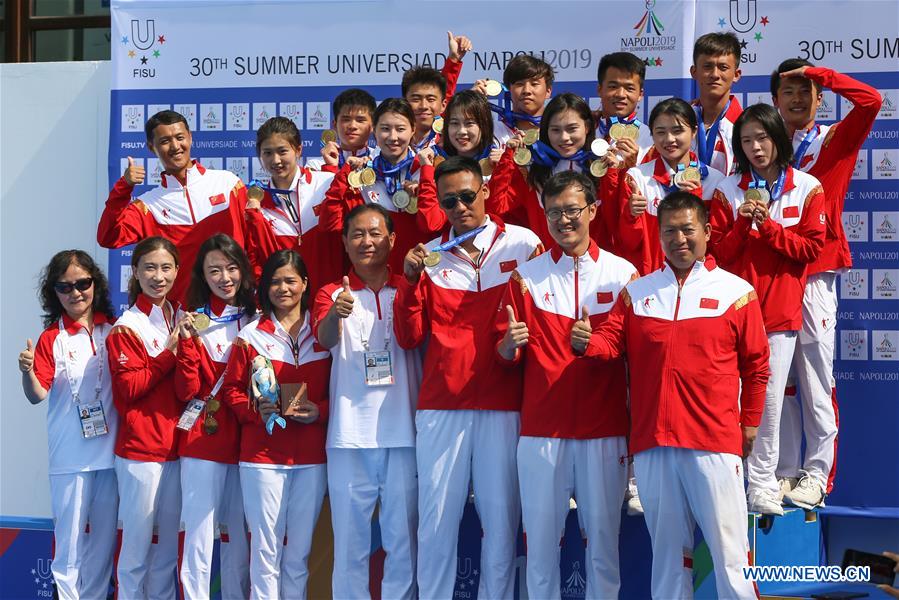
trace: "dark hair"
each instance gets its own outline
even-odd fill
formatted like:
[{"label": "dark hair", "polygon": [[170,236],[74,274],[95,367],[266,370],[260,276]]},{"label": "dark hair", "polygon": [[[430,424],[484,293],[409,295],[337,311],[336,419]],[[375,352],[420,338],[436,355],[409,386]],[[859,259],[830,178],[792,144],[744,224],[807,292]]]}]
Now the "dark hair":
[{"label": "dark hair", "polygon": [[301,298],[300,305],[302,311],[307,311],[310,293],[307,267],[299,254],[292,250],[283,249],[272,253],[264,264],[258,285],[257,292],[259,307],[264,315],[271,317],[273,310],[273,306],[269,296],[269,292],[275,272],[282,267],[289,266],[305,281],[306,287]]},{"label": "dark hair", "polygon": [[335,122],[343,109],[356,107],[364,109],[371,117],[376,109],[376,102],[374,97],[368,92],[359,88],[349,88],[344,90],[334,98],[332,105]]},{"label": "dark hair", "polygon": [[168,252],[174,259],[176,267],[178,267],[180,259],[179,253],[175,245],[169,239],[159,236],[153,236],[144,239],[138,243],[132,251],[131,260],[132,274],[128,284],[129,305],[133,305],[142,291],[139,282],[134,274],[138,267],[139,261],[143,256],[160,249]]},{"label": "dark hair", "polygon": [[256,308],[254,275],[247,256],[243,248],[231,237],[222,233],[217,233],[210,237],[200,246],[191,274],[191,280],[187,293],[187,308],[194,309],[207,305],[212,293],[205,278],[204,263],[206,256],[213,251],[219,251],[231,262],[235,263],[239,267],[241,278],[240,284],[235,296],[234,305],[244,309],[246,315],[254,315]]},{"label": "dark hair", "polygon": [[737,164],[737,171],[741,173],[747,173],[751,171],[751,164],[742,147],[741,141],[742,128],[750,121],[755,121],[759,123],[773,141],[776,152],[775,162],[782,169],[787,167],[793,161],[793,147],[782,118],[778,111],[772,106],[763,103],[759,103],[746,108],[735,122],[732,135],[734,157]]},{"label": "dark hair", "polygon": [[662,115],[669,115],[686,124],[694,131],[698,128],[697,118],[694,110],[687,102],[680,98],[672,97],[659,102],[652,110],[649,118],[648,125],[651,132],[656,119]]},{"label": "dark hair", "polygon": [[503,82],[507,88],[511,87],[515,82],[536,78],[544,78],[547,87],[552,87],[554,80],[554,72],[552,67],[548,63],[541,59],[528,54],[519,54],[511,59],[507,64],[504,70],[503,77]]},{"label": "dark hair", "polygon": [[541,195],[541,200],[545,207],[546,198],[552,198],[556,197],[570,187],[574,188],[578,191],[582,192],[588,205],[596,203],[596,188],[594,182],[585,174],[581,172],[570,170],[566,170],[554,174],[545,182]]},{"label": "dark hair", "polygon": [[737,67],[741,62],[741,48],[740,41],[734,33],[730,32],[713,32],[702,35],[695,41],[693,49],[693,64],[696,65],[697,59],[700,55],[705,55],[715,57],[725,55],[734,55]]},{"label": "dark hair", "polygon": [[477,181],[483,184],[483,175],[479,163],[472,158],[458,155],[449,157],[438,165],[434,173],[435,188],[442,177],[461,172],[468,172],[472,173]]},{"label": "dark hair", "polygon": [[635,55],[629,52],[614,52],[604,55],[600,60],[597,72],[597,82],[601,85],[608,69],[612,67],[633,75],[634,74],[638,75],[641,88],[642,88],[645,80],[646,64],[639,58]]},{"label": "dark hair", "polygon": [[664,213],[669,212],[674,212],[682,210],[694,210],[699,221],[704,227],[708,222],[708,210],[704,202],[692,193],[680,190],[677,190],[667,195],[659,204],[657,208],[657,219],[661,222]]},{"label": "dark hair", "polygon": [[[444,113],[447,127],[453,111],[458,110],[463,117],[468,117],[476,122],[480,130],[481,138],[479,143],[475,149],[475,153],[479,154],[493,144],[494,132],[494,125],[489,102],[484,94],[478,93],[473,90],[465,90],[454,95],[448,104]],[[448,156],[454,156],[459,153],[448,138],[446,127],[440,144]]]},{"label": "dark hair", "polygon": [[[781,74],[803,67],[814,67],[812,63],[806,60],[798,58],[790,58],[785,60],[772,72],[770,82],[770,88],[772,96],[776,96],[782,81]],[[818,82],[812,80],[811,83],[817,93],[820,93],[822,88]]]},{"label": "dark hair", "polygon": [[394,223],[389,211],[379,204],[375,203],[364,203],[356,206],[345,215],[342,226],[342,236],[346,237],[349,231],[351,221],[361,214],[367,212],[375,212],[379,214],[384,222],[388,233],[394,233]]},{"label": "dark hair", "polygon": [[274,135],[281,135],[285,137],[292,147],[296,150],[302,150],[302,144],[301,135],[296,125],[292,120],[282,116],[270,118],[258,129],[256,139],[256,152],[258,157],[261,151],[261,145],[269,138]]},{"label": "dark hair", "polygon": [[[573,93],[567,92],[555,97],[547,104],[542,117],[540,128],[540,140],[545,144],[550,145],[548,132],[552,119],[566,110],[572,110],[585,122],[586,134],[584,148],[589,148],[595,137],[595,125],[592,112],[587,102],[580,96]],[[552,168],[534,163],[530,166],[528,174],[528,182],[532,188],[540,190],[552,174]]]},{"label": "dark hair", "polygon": [[415,127],[416,120],[414,112],[409,103],[403,98],[387,98],[380,103],[374,113],[372,120],[375,127],[382,116],[388,113],[396,113],[406,118],[412,127]]},{"label": "dark hair", "polygon": [[111,300],[108,281],[104,273],[89,254],[82,250],[73,249],[61,251],[55,254],[41,273],[39,287],[39,297],[44,314],[42,318],[44,327],[48,327],[57,321],[65,311],[54,289],[54,284],[58,282],[68,268],[74,264],[85,270],[93,280],[93,298],[92,309],[94,313],[103,313],[110,319],[116,316]]},{"label": "dark hair", "polygon": [[409,92],[412,86],[421,85],[432,85],[438,88],[440,92],[441,100],[446,97],[447,83],[445,76],[439,71],[431,67],[421,66],[416,66],[406,71],[402,77],[401,88],[401,94],[405,98]]},{"label": "dark hair", "polygon": [[187,121],[183,115],[173,110],[163,110],[153,115],[145,124],[145,132],[147,140],[152,143],[154,138],[154,130],[161,125],[173,125],[177,123],[183,123],[185,128],[189,131],[189,126]]}]

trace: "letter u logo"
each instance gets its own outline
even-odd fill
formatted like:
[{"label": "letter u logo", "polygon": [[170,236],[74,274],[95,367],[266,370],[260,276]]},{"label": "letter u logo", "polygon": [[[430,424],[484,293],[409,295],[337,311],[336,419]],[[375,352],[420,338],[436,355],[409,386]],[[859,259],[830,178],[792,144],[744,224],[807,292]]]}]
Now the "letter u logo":
[{"label": "letter u logo", "polygon": [[857,333],[850,333],[848,336],[848,340],[850,347],[857,347],[861,346],[863,340],[861,334]]},{"label": "letter u logo", "polygon": [[741,33],[749,32],[755,26],[757,18],[757,11],[756,0],[730,0],[729,5],[729,16],[731,26],[737,31]]},{"label": "letter u logo", "polygon": [[471,577],[472,573],[472,563],[470,557],[467,557],[460,561],[457,568],[457,577],[464,579]]},{"label": "letter u logo", "polygon": [[847,222],[851,229],[855,229],[859,228],[862,224],[861,216],[856,214],[852,214],[847,216]]},{"label": "letter u logo", "polygon": [[145,30],[141,32],[140,21],[134,18],[131,22],[131,39],[134,46],[141,50],[147,50],[152,47],[155,40],[155,20],[151,19],[145,21]]},{"label": "letter u logo", "polygon": [[851,286],[855,286],[861,284],[861,274],[856,271],[851,271],[848,275],[848,280]]},{"label": "letter u logo", "polygon": [[51,565],[53,560],[47,559],[38,559],[36,571],[39,578],[43,579],[48,578],[52,576]]}]

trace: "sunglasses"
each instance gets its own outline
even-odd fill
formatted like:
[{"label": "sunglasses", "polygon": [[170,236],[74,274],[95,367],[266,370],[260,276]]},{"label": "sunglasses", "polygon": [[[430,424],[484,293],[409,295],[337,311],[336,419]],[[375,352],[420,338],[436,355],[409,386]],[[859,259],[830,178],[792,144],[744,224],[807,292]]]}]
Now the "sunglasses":
[{"label": "sunglasses", "polygon": [[221,407],[220,401],[211,396],[207,398],[205,416],[203,424],[203,428],[205,433],[210,435],[215,433],[218,431],[219,425],[214,415]]},{"label": "sunglasses", "polygon": [[482,186],[476,191],[467,190],[454,194],[448,195],[439,200],[441,207],[447,210],[451,210],[455,208],[459,201],[463,202],[466,206],[470,206],[475,200]]},{"label": "sunglasses", "polygon": [[86,277],[73,282],[57,282],[53,284],[54,290],[61,294],[70,294],[74,290],[78,290],[79,292],[83,292],[89,289],[93,285],[94,281],[92,277]]}]

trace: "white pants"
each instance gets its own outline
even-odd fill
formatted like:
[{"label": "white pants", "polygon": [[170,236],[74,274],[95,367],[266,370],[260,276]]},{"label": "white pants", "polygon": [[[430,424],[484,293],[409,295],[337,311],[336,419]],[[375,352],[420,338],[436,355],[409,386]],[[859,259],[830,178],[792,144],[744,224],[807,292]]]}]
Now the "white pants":
[{"label": "white pants", "polygon": [[[782,412],[779,462],[777,472],[778,477],[798,477],[801,469],[817,479],[826,489],[831,485],[836,448],[837,428],[837,412],[833,371],[837,309],[836,278],[835,273],[820,273],[808,277],[803,300],[803,325],[799,335]],[[805,461],[800,461],[801,441],[804,432],[806,443]],[[798,387],[800,397],[798,402],[795,393]]]},{"label": "white pants", "polygon": [[767,489],[776,494],[779,490],[776,477],[779,449],[779,435],[781,416],[785,387],[793,357],[797,336],[795,331],[772,333],[768,335],[770,353],[769,366],[770,373],[766,389],[765,403],[757,436],[750,455],[747,460],[747,471],[750,493],[754,490]]},{"label": "white pants", "polygon": [[527,561],[527,591],[530,598],[545,600],[560,598],[560,542],[563,538],[570,497],[575,496],[581,534],[586,543],[586,598],[617,598],[620,584],[618,542],[622,504],[627,486],[627,447],[625,438],[621,436],[587,440],[534,437],[521,437],[518,444],[517,457],[523,522],[526,539]]},{"label": "white pants", "polygon": [[417,513],[417,491],[415,449],[410,447],[398,448],[327,448],[328,487],[334,537],[334,564],[332,580],[332,597],[336,600],[359,600],[369,597],[369,566],[371,550],[371,523],[375,506],[380,498],[379,519],[383,548],[386,554],[380,595],[386,599],[412,599],[414,595]]},{"label": "white pants", "polygon": [[119,512],[122,534],[117,567],[118,600],[160,600],[174,599],[177,593],[178,529],[181,503],[179,461],[159,462],[147,462],[130,460],[116,456],[115,469],[120,497]]},{"label": "white pants", "polygon": [[115,473],[113,468],[95,471],[50,475],[51,502],[54,519],[54,554],[51,568],[60,600],[106,598],[109,588],[115,548],[118,498]]},{"label": "white pants", "polygon": [[515,411],[439,410],[419,410],[416,416],[416,454],[419,482],[418,575],[419,597],[423,600],[447,600],[453,598],[457,569],[458,532],[471,481],[482,528],[481,566],[478,599],[512,599],[514,592],[517,535],[520,515],[516,454],[521,415]]},{"label": "white pants", "polygon": [[742,463],[740,457],[729,454],[668,447],[657,447],[638,453],[635,457],[636,476],[640,482],[640,495],[651,540],[653,557],[651,590],[654,599],[693,598],[692,568],[685,563],[685,559],[692,559],[694,526],[698,523],[710,551],[713,562],[718,597],[730,599],[757,599],[754,583],[743,578],[742,568],[748,565],[749,548],[747,534],[748,516],[743,487]]},{"label": "white pants", "polygon": [[181,586],[185,600],[206,599],[210,598],[210,584],[214,541],[217,525],[220,531],[220,566],[223,600],[246,598],[249,592],[249,546],[246,534],[238,467],[234,465],[187,457],[181,457],[181,484],[182,494],[181,527],[184,535],[180,568]]},{"label": "white pants", "polygon": [[262,468],[245,464],[240,466],[240,475],[246,518],[250,533],[250,597],[259,600],[274,600],[280,598],[295,600],[305,599],[308,577],[308,559],[311,549],[313,533],[320,513],[326,489],[326,466],[321,464],[285,469]]}]

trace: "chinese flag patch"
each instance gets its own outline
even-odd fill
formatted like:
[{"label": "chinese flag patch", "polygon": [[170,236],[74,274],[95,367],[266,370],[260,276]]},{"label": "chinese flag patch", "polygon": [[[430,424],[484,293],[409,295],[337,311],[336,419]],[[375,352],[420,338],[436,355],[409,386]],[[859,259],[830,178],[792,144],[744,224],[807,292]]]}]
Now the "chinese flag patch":
[{"label": "chinese flag patch", "polygon": [[610,303],[613,301],[613,296],[612,292],[606,291],[599,291],[596,295],[596,299],[597,303],[601,304]]},{"label": "chinese flag patch", "polygon": [[783,208],[782,214],[784,218],[799,218],[799,206],[788,206]]},{"label": "chinese flag patch", "polygon": [[514,270],[517,266],[517,260],[513,260],[505,261],[500,262],[500,268],[502,273],[510,272]]},{"label": "chinese flag patch", "polygon": [[226,202],[225,194],[217,194],[217,195],[209,197],[210,204],[214,206],[222,204]]},{"label": "chinese flag patch", "polygon": [[700,303],[700,309],[708,309],[713,310],[718,308],[719,302],[717,299],[707,298],[701,298]]}]

